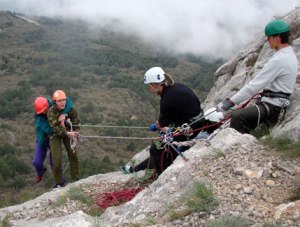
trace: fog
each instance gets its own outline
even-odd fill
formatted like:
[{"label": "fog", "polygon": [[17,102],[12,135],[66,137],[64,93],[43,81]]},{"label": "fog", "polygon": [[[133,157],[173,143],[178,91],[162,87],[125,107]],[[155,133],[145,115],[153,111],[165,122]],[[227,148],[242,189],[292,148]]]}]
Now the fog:
[{"label": "fog", "polygon": [[212,0],[208,1],[200,0],[109,0],[85,0],[83,1],[75,0],[0,0],[0,10],[8,10],[20,13],[39,16],[73,18],[79,18],[91,23],[101,26],[106,26],[113,21],[119,23],[115,23],[112,29],[127,33],[136,35],[144,41],[152,44],[159,48],[172,52],[179,53],[191,53],[204,56],[229,58],[235,51],[237,51],[258,35],[263,34],[263,30],[266,24],[272,19],[283,16],[298,6],[300,6],[300,0],[242,0],[238,1],[234,0]]}]

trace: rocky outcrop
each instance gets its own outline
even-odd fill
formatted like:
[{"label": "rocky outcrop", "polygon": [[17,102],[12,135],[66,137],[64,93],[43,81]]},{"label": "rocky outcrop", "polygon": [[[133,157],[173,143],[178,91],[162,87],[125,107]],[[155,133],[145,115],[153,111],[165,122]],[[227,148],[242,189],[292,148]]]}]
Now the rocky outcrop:
[{"label": "rocky outcrop", "polygon": [[[61,196],[68,193],[71,187],[81,186],[90,196],[105,192],[116,190],[119,186],[128,187],[128,183],[133,181],[135,174],[125,175],[119,172],[97,175],[77,182],[59,190],[49,192],[33,200],[20,205],[0,209],[0,216],[2,220],[6,215],[13,226],[92,226],[94,222],[101,223],[101,226],[128,226],[136,224],[143,226],[150,226],[154,224],[158,226],[204,226],[211,221],[226,215],[245,218],[255,226],[262,226],[268,223],[290,226],[299,226],[299,202],[287,203],[293,189],[293,183],[300,172],[299,165],[299,160],[282,159],[278,154],[267,148],[253,136],[239,133],[233,129],[222,129],[211,141],[199,141],[190,149],[184,153],[189,160],[185,162],[180,156],[174,162],[159,178],[136,195],[134,199],[122,205],[107,208],[100,218],[91,217],[80,211],[84,209],[78,202],[68,201],[60,207],[50,206]],[[192,196],[192,191],[197,183],[208,185],[212,188],[215,199],[218,203],[211,212],[205,211],[198,212],[189,207],[186,201]]]}]

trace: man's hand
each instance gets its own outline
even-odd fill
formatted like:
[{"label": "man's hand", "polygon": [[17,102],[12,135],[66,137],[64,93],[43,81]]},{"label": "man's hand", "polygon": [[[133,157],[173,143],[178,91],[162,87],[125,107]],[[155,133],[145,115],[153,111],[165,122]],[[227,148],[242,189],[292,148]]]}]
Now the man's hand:
[{"label": "man's hand", "polygon": [[217,105],[216,111],[225,113],[226,112],[235,105],[229,98],[226,98],[226,99],[222,101],[222,102]]},{"label": "man's hand", "polygon": [[67,116],[66,114],[61,114],[58,119],[59,122],[65,121]]},{"label": "man's hand", "polygon": [[58,118],[58,120],[60,124],[64,129],[65,127],[65,122],[67,115],[63,114],[61,114]]},{"label": "man's hand", "polygon": [[69,131],[71,132],[67,132],[67,136],[71,138],[78,138],[79,134],[79,132],[73,131]]}]

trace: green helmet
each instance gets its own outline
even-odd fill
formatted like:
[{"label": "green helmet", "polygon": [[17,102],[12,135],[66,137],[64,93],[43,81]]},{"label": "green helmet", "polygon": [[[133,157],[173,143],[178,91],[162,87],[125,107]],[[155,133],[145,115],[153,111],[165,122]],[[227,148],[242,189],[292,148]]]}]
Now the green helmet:
[{"label": "green helmet", "polygon": [[265,34],[266,36],[270,36],[279,34],[287,32],[290,32],[290,26],[283,20],[277,19],[279,20],[275,20],[268,23],[265,28]]}]

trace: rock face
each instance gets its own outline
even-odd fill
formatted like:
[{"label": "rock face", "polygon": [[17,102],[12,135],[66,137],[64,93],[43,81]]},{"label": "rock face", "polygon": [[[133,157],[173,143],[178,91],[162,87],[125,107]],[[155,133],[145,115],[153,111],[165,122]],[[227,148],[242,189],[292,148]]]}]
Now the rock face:
[{"label": "rock face", "polygon": [[[255,76],[257,72],[259,72],[267,60],[272,56],[273,52],[269,47],[263,34],[258,35],[254,41],[249,44],[245,48],[229,61],[222,66],[216,71],[215,76],[217,80],[204,103],[205,109],[208,109],[216,105],[224,99],[233,95],[239,90]],[[291,104],[288,109],[284,119],[272,132],[272,136],[279,137],[283,135],[288,137],[297,142],[300,142],[300,97],[300,64],[298,67],[298,72],[297,81],[293,95],[291,97]],[[286,20],[292,25],[291,27],[295,35],[292,46],[297,56],[299,63],[300,61],[300,36],[299,32],[300,20],[300,8],[298,7],[284,18]]]},{"label": "rock face", "polygon": [[[51,191],[31,201],[18,205],[0,209],[0,224],[8,222],[12,226],[46,226],[136,226],[205,226],[212,221],[225,217],[245,218],[244,226],[262,226],[266,225],[287,226],[300,226],[300,201],[289,201],[295,186],[295,182],[299,182],[300,171],[299,158],[293,159],[284,158],[263,144],[253,136],[239,133],[232,128],[221,129],[210,141],[199,140],[193,147],[186,151],[185,156],[189,159],[186,163],[181,157],[177,157],[172,165],[163,172],[157,180],[145,187],[130,201],[121,205],[108,207],[99,218],[90,216],[83,212],[87,208],[78,202],[70,199],[57,208],[51,205],[68,193],[72,187],[82,187],[91,198],[95,199],[99,193],[107,192],[131,186],[135,178],[134,174],[125,175],[120,172],[96,175],[69,185],[64,188],[55,191]],[[206,109],[214,106],[223,99],[232,95],[253,77],[272,54],[262,35],[231,60],[218,69],[216,73],[217,80],[205,102]],[[298,74],[297,84],[285,120],[271,132],[274,136],[287,135],[294,140],[300,142],[300,115],[299,111],[300,81]],[[212,189],[215,200],[214,206],[199,211],[192,208],[187,202],[194,197],[193,191],[198,184],[205,185]],[[300,12],[298,8],[285,18],[291,20],[299,19]],[[294,40],[294,50],[300,58],[300,37]],[[134,160],[143,160],[147,154],[147,148],[132,159]]]},{"label": "rock face", "polygon": [[[292,194],[294,182],[300,172],[299,159],[285,159],[263,145],[253,136],[239,133],[232,128],[222,129],[211,141],[199,140],[193,147],[186,151],[185,156],[190,160],[186,162],[179,156],[174,163],[161,174],[158,179],[146,187],[130,201],[121,205],[107,208],[100,218],[91,217],[81,211],[84,207],[75,201],[68,201],[59,207],[51,206],[63,195],[68,194],[71,187],[82,187],[86,193],[95,198],[96,194],[116,190],[121,185],[126,188],[134,180],[135,174],[125,175],[119,172],[98,175],[79,181],[59,190],[49,192],[33,200],[20,205],[0,209],[0,220],[7,218],[12,226],[93,226],[96,222],[102,226],[131,226],[135,225],[146,226],[154,225],[159,226],[204,226],[213,220],[217,220],[223,216],[242,217],[255,226],[261,226],[272,223],[281,226],[299,226],[299,201],[287,202]],[[192,192],[197,184],[203,184],[210,187],[217,202],[211,210],[197,211],[188,206],[187,201],[193,196]]]}]

